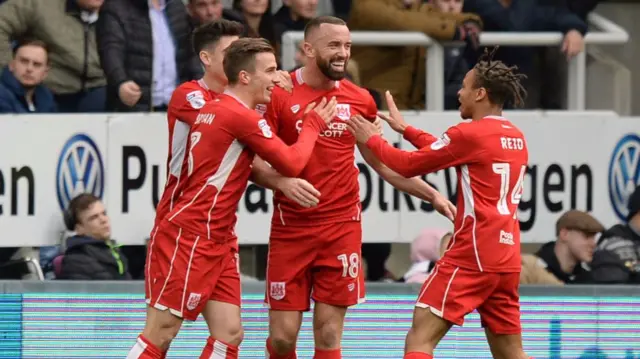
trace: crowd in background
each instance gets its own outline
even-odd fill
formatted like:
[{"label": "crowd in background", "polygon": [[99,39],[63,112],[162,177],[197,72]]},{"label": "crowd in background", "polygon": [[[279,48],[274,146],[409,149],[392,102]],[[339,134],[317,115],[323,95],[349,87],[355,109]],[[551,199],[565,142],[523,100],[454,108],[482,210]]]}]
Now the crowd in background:
[{"label": "crowd in background", "polygon": [[[199,24],[221,18],[243,22],[247,35],[267,38],[277,50],[284,32],[302,30],[309,19],[319,15],[331,14],[344,18],[353,31],[418,31],[446,44],[445,71],[445,89],[446,109],[457,109],[457,91],[466,72],[476,61],[482,50],[478,38],[482,31],[517,32],[558,31],[566,35],[560,47],[505,47],[498,50],[497,57],[528,75],[526,86],[529,92],[526,108],[564,109],[567,60],[584,50],[584,36],[588,29],[586,15],[597,6],[598,0],[284,0],[236,0],[229,1],[216,0],[0,0],[0,68],[4,68],[0,82],[0,113],[165,111],[173,89],[182,82],[201,77],[202,69],[190,46],[190,32]],[[390,90],[401,109],[424,109],[425,92],[425,49],[418,47],[376,46],[353,46],[350,78],[375,94]]]},{"label": "crowd in background", "polygon": [[[445,109],[458,108],[457,93],[465,73],[473,66],[482,50],[478,40],[482,31],[516,32],[559,31],[565,35],[560,47],[505,47],[498,50],[497,57],[528,75],[526,108],[564,109],[567,61],[584,50],[584,36],[588,29],[586,17],[597,5],[598,0],[285,0],[277,3],[267,0],[13,0],[3,0],[0,7],[0,113],[35,113],[142,112],[165,111],[174,89],[182,82],[202,77],[202,68],[190,45],[190,33],[199,24],[221,18],[243,22],[247,36],[264,37],[279,51],[282,34],[287,31],[301,31],[309,19],[319,15],[333,14],[346,20],[353,31],[418,31],[445,43]],[[640,283],[640,189],[629,199],[629,221],[606,230],[597,219],[584,212],[569,211],[558,218],[555,241],[543,245],[537,253],[523,256],[522,283],[552,284],[575,283]],[[61,245],[40,249],[40,260],[45,277],[65,279],[143,279],[145,246],[120,247],[112,240],[109,219],[99,198],[82,194],[72,201],[64,217],[68,230],[74,234]],[[420,47],[354,46],[348,69],[350,80],[368,89],[379,100],[379,94],[389,89],[401,109],[422,109],[425,105],[425,49]],[[388,244],[363,245],[363,256],[368,265],[367,276],[369,280],[420,282],[424,280],[452,237],[448,229],[426,229],[412,244],[411,267],[405,275],[392,275],[384,266],[392,247]],[[0,249],[0,263],[6,274],[18,248]],[[296,65],[303,66],[305,58],[297,54]]]}]

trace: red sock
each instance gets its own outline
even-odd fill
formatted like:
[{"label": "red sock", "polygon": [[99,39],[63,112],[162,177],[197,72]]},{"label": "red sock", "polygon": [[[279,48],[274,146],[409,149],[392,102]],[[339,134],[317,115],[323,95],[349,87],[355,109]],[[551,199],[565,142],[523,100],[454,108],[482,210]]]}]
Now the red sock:
[{"label": "red sock", "polygon": [[315,352],[313,358],[314,359],[342,359],[341,354],[341,350],[340,348],[336,349],[321,349],[315,348]]},{"label": "red sock", "polygon": [[154,345],[149,341],[141,334],[132,348],[126,358],[127,359],[162,359],[167,355],[163,351]]},{"label": "red sock", "polygon": [[409,352],[404,355],[403,359],[433,359],[433,356],[430,354],[419,352]]},{"label": "red sock", "polygon": [[235,346],[225,343],[210,336],[207,340],[207,342],[199,359],[221,358],[219,359],[238,359],[239,348]]},{"label": "red sock", "polygon": [[297,355],[295,350],[289,353],[282,355],[278,354],[274,349],[271,344],[270,338],[267,338],[266,343],[266,358],[269,359],[297,359]]}]

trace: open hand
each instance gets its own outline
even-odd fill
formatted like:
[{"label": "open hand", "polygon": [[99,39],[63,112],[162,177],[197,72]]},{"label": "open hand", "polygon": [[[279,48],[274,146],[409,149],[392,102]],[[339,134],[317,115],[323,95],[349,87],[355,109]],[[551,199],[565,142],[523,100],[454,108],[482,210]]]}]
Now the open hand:
[{"label": "open hand", "polygon": [[278,188],[287,198],[294,201],[301,206],[305,208],[315,207],[319,202],[320,192],[312,185],[304,179],[296,178],[284,178]]},{"label": "open hand", "polygon": [[375,125],[371,122],[365,119],[359,115],[355,115],[347,122],[348,130],[353,134],[356,139],[358,143],[366,143],[372,136],[380,134]]},{"label": "open hand", "polygon": [[293,87],[293,83],[289,72],[280,70],[279,69],[276,73],[276,77],[274,81],[274,82],[277,86],[290,93],[292,92]]},{"label": "open hand", "polygon": [[439,195],[431,203],[435,210],[453,222],[455,218],[457,212],[457,208],[447,199],[443,195]]},{"label": "open hand", "polygon": [[403,134],[408,125],[405,121],[402,115],[398,109],[390,92],[386,90],[385,95],[386,102],[389,110],[389,116],[379,112],[378,116],[388,123],[391,128],[398,133]]},{"label": "open hand", "polygon": [[313,109],[325,122],[327,124],[331,122],[335,117],[337,113],[337,107],[336,109],[337,102],[336,98],[332,97],[328,102],[326,98],[323,98]]}]

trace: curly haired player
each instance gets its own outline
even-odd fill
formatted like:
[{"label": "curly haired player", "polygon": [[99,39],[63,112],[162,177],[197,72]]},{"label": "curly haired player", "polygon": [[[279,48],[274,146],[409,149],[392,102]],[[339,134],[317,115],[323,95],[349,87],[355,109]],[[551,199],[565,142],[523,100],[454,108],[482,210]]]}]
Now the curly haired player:
[{"label": "curly haired player", "polygon": [[519,224],[516,213],[522,195],[523,179],[527,169],[528,153],[525,137],[518,128],[502,116],[503,108],[508,101],[519,107],[527,94],[520,82],[524,75],[516,73],[516,67],[509,67],[501,62],[492,60],[494,51],[484,56],[476,66],[468,72],[458,93],[461,117],[469,120],[451,127],[439,138],[406,124],[397,110],[391,96],[387,94],[391,115],[384,120],[419,150],[410,152],[394,148],[381,138],[366,120],[356,117],[349,121],[349,128],[360,143],[364,143],[388,167],[406,177],[426,174],[455,166],[459,183],[458,209],[454,224],[454,234],[445,253],[423,285],[417,300],[412,326],[407,336],[404,359],[432,359],[435,348],[453,325],[462,325],[466,315],[478,309],[494,359],[526,359],[522,344],[518,287],[521,268]]}]

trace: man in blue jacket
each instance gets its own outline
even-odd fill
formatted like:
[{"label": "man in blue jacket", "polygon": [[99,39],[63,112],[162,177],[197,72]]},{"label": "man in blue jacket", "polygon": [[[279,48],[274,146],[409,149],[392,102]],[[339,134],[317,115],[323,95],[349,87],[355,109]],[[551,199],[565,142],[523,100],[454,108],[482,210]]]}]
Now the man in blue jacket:
[{"label": "man in blue jacket", "polygon": [[57,112],[53,94],[42,83],[47,75],[49,69],[48,60],[48,52],[45,44],[37,40],[29,40],[16,45],[13,58],[0,77],[0,113],[44,113]]}]

